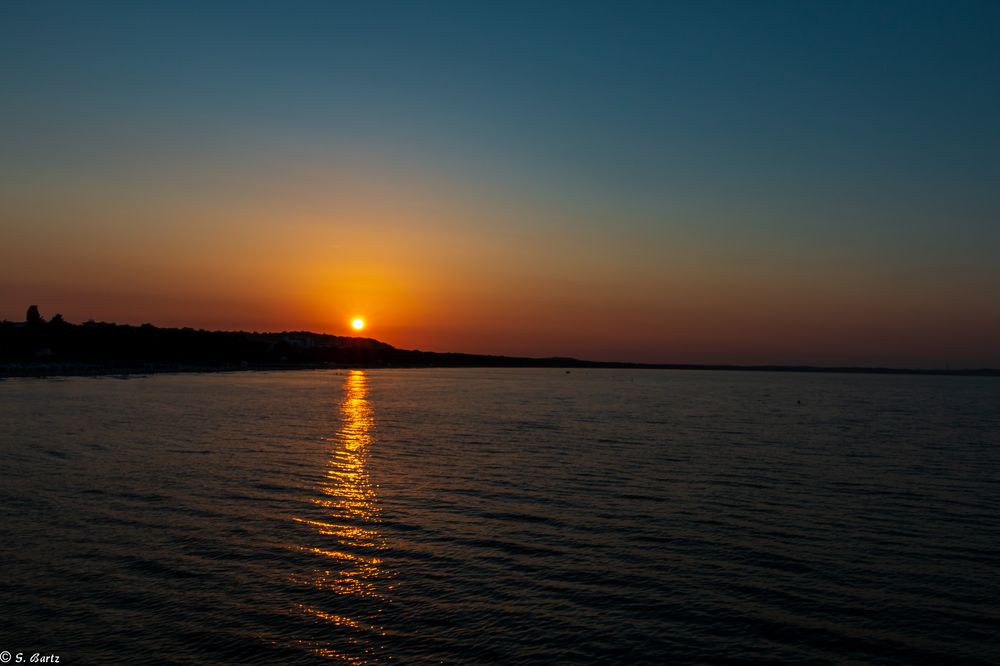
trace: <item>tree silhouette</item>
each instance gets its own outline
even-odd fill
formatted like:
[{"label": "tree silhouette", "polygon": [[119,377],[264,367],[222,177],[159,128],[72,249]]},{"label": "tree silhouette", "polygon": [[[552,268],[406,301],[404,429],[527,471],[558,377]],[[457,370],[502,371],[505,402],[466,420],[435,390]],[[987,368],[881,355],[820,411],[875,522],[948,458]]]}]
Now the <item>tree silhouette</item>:
[{"label": "tree silhouette", "polygon": [[45,323],[45,319],[41,316],[37,305],[30,305],[27,310],[26,315],[26,322],[30,325],[37,326]]}]

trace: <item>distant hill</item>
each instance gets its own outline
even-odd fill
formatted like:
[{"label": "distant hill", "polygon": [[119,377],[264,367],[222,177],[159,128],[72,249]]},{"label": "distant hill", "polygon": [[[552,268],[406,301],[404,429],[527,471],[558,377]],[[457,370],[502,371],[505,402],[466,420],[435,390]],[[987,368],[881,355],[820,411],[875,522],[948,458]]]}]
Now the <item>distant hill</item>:
[{"label": "distant hill", "polygon": [[403,350],[371,338],[338,336],[301,331],[260,333],[236,331],[211,331],[188,328],[163,328],[148,324],[137,326],[91,321],[81,324],[71,324],[58,315],[47,322],[32,305],[24,322],[0,321],[0,373],[19,374],[62,368],[69,372],[99,371],[103,369],[157,371],[193,369],[199,370],[286,367],[486,366],[621,366],[561,358],[541,359]]},{"label": "distant hill", "polygon": [[46,322],[36,306],[30,306],[24,322],[0,321],[0,375],[91,374],[111,373],[360,367],[510,367],[621,368],[796,371],[801,372],[848,372],[1000,376],[1000,369],[951,370],[916,370],[889,368],[786,366],[773,365],[753,366],[677,364],[644,364],[588,361],[565,357],[534,358],[405,350],[371,338],[337,336],[300,331],[275,333],[271,332],[211,331],[188,328],[163,328],[148,324],[137,326],[90,321],[73,325],[58,314]]}]

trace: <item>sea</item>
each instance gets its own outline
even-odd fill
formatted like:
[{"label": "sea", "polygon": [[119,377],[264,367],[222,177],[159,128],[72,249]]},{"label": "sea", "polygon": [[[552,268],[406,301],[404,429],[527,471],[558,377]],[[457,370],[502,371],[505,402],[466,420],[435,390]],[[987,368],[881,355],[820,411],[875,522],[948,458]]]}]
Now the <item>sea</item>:
[{"label": "sea", "polygon": [[375,369],[1,380],[0,396],[0,661],[73,664],[750,664],[1000,664],[1000,378],[976,377],[605,369]]}]

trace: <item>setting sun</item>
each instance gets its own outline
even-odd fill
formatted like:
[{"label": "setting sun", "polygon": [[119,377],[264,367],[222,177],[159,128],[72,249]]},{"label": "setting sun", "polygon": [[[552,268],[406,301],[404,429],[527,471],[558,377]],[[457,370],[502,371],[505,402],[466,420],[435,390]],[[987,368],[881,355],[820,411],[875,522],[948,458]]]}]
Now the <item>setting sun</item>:
[{"label": "setting sun", "polygon": [[365,326],[365,321],[360,318],[356,318],[351,322],[351,326],[356,330],[361,331]]}]

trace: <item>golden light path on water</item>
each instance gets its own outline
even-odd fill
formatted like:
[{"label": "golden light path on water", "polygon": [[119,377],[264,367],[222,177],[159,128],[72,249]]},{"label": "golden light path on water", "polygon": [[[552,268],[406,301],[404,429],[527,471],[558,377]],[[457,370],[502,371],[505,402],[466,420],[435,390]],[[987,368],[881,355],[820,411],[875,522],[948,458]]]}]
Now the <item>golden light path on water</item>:
[{"label": "golden light path on water", "polygon": [[[313,527],[324,538],[323,547],[303,546],[298,548],[321,558],[322,563],[310,578],[299,581],[313,588],[345,597],[350,603],[338,603],[335,596],[328,605],[346,609],[339,612],[300,603],[300,610],[338,630],[324,645],[313,645],[309,648],[316,655],[350,663],[366,663],[366,659],[358,656],[357,651],[372,657],[384,633],[378,622],[390,585],[378,554],[385,546],[375,526],[381,521],[376,492],[369,477],[368,464],[373,437],[374,413],[368,398],[367,376],[363,370],[351,370],[345,378],[343,399],[340,405],[340,427],[335,437],[325,439],[332,444],[325,476],[319,487],[323,496],[312,500],[328,513],[324,520],[293,517],[293,521]],[[351,655],[342,651],[345,642],[351,645]]]}]

